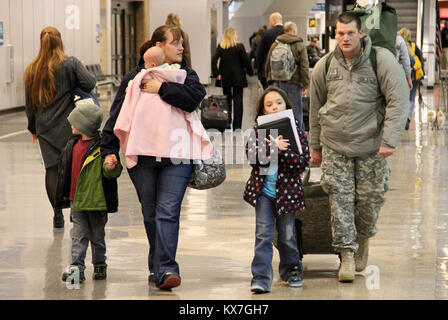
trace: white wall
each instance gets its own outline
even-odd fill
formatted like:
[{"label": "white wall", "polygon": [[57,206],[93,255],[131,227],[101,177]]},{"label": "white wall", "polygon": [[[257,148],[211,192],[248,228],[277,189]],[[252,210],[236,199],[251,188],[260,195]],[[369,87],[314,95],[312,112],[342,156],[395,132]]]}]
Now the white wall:
[{"label": "white wall", "polygon": [[254,16],[234,16],[229,23],[229,27],[230,27],[236,30],[238,37],[238,42],[242,42],[247,52],[251,51],[250,50],[250,46],[249,39],[253,33],[258,31],[260,27],[264,25],[268,26],[268,20],[266,17],[258,16],[252,17]]},{"label": "white wall", "polygon": [[[0,19],[3,23],[4,33],[4,46],[0,46],[0,103],[0,109],[6,109],[25,105],[23,74],[26,67],[37,55],[40,47],[40,31],[47,26],[55,26],[61,33],[66,54],[78,57],[84,64],[100,63],[100,45],[96,40],[97,35],[96,26],[100,21],[99,0],[0,0]],[[5,58],[6,45],[12,45],[14,53],[14,81],[10,83],[5,83],[5,73],[7,69]]]},{"label": "white wall", "polygon": [[230,21],[229,26],[234,28],[237,32],[239,37],[239,41],[243,43],[247,51],[250,51],[249,37],[261,27],[265,25],[269,27],[269,15],[274,12],[280,12],[283,17],[283,24],[287,21],[291,21],[297,24],[298,28],[298,35],[306,41],[308,18],[312,16],[309,13],[311,9],[317,2],[317,0],[245,0],[243,4],[235,14]]},{"label": "white wall", "polygon": [[192,63],[192,66],[199,76],[201,83],[206,84],[210,83],[211,65],[210,35],[211,31],[210,22],[210,9],[214,7],[217,11],[218,27],[218,35],[222,35],[222,0],[164,0],[150,0],[150,35],[159,26],[164,24],[167,15],[172,12],[177,13],[180,17],[183,30],[188,33],[189,37]]}]

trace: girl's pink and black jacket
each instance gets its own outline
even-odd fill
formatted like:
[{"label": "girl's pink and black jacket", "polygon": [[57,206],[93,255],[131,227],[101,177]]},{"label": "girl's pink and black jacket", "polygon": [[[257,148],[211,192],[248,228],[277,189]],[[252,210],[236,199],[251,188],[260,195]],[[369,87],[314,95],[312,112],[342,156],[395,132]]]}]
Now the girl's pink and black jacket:
[{"label": "girl's pink and black jacket", "polygon": [[246,154],[250,163],[253,168],[249,179],[246,184],[244,194],[244,200],[255,207],[258,199],[262,192],[265,179],[265,174],[271,162],[278,162],[278,172],[276,190],[276,202],[277,214],[299,211],[305,209],[304,195],[300,175],[307,167],[310,157],[308,143],[306,134],[299,128],[297,120],[296,124],[302,148],[302,154],[298,154],[294,152],[289,148],[285,151],[277,150],[273,148],[266,148],[267,144],[259,130],[256,124],[253,129],[246,145]]}]

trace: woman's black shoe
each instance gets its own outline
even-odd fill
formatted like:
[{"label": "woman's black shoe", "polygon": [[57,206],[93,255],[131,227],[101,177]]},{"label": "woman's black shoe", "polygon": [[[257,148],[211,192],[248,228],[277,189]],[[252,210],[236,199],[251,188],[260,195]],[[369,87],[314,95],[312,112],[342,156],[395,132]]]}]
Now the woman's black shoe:
[{"label": "woman's black shoe", "polygon": [[63,228],[64,226],[64,216],[61,214],[56,214],[58,215],[54,215],[53,222],[53,224],[54,228]]}]

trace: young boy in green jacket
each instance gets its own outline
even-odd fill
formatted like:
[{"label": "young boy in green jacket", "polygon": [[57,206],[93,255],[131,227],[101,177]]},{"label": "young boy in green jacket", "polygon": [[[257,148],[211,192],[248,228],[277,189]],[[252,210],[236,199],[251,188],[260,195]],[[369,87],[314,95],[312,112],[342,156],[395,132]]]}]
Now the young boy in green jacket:
[{"label": "young boy in green jacket", "polygon": [[69,140],[61,155],[58,173],[58,184],[56,196],[56,207],[63,208],[71,206],[71,219],[73,223],[72,240],[72,262],[62,274],[62,280],[73,283],[85,281],[84,271],[86,267],[84,262],[88,246],[90,241],[92,248],[92,262],[94,266],[93,280],[105,280],[107,276],[105,233],[105,226],[108,219],[107,212],[116,212],[118,207],[117,182],[116,178],[121,174],[122,168],[119,162],[117,165],[104,163],[100,150],[101,135],[99,129],[103,119],[103,113],[101,108],[93,104],[84,104],[76,107],[67,118],[72,127],[73,136]]}]

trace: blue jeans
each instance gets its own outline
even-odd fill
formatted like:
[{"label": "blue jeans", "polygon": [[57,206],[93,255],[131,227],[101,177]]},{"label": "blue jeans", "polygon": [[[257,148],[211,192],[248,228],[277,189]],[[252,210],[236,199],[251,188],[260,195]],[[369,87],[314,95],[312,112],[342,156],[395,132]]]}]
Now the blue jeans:
[{"label": "blue jeans", "polygon": [[412,83],[413,86],[410,92],[410,107],[408,117],[409,121],[410,120],[412,119],[413,111],[414,110],[416,93],[418,89],[419,85],[419,81],[413,80]]},{"label": "blue jeans", "polygon": [[293,106],[293,111],[295,119],[299,121],[300,127],[305,132],[305,128],[303,120],[303,116],[302,95],[302,88],[301,86],[289,81],[273,81],[273,85],[285,91],[289,99]]},{"label": "blue jeans", "polygon": [[73,223],[72,240],[72,247],[71,251],[72,257],[72,261],[71,265],[77,265],[81,270],[85,270],[85,261],[86,253],[89,243],[91,243],[92,260],[92,264],[102,264],[106,262],[105,226],[107,222],[108,218],[107,212],[97,211],[88,211],[80,212],[73,210],[73,205],[71,202],[71,215]]},{"label": "blue jeans", "polygon": [[148,267],[150,272],[154,272],[156,285],[160,285],[161,279],[165,272],[173,272],[180,275],[178,263],[175,261],[178,242],[179,224],[181,205],[186,189],[192,173],[192,164],[182,164],[176,165],[165,159],[161,162],[156,162],[154,157],[139,156],[137,165],[127,171],[135,187],[142,207],[142,211],[146,232],[150,247],[148,258]]},{"label": "blue jeans", "polygon": [[270,290],[273,280],[272,260],[273,256],[274,222],[275,220],[278,234],[277,245],[280,257],[279,272],[281,280],[286,281],[290,267],[297,265],[301,267],[300,254],[297,248],[295,225],[294,221],[295,217],[293,213],[289,213],[278,216],[276,213],[276,200],[263,194],[257,199],[256,212],[255,252],[251,267],[253,277],[250,285],[258,285],[267,290]]}]

